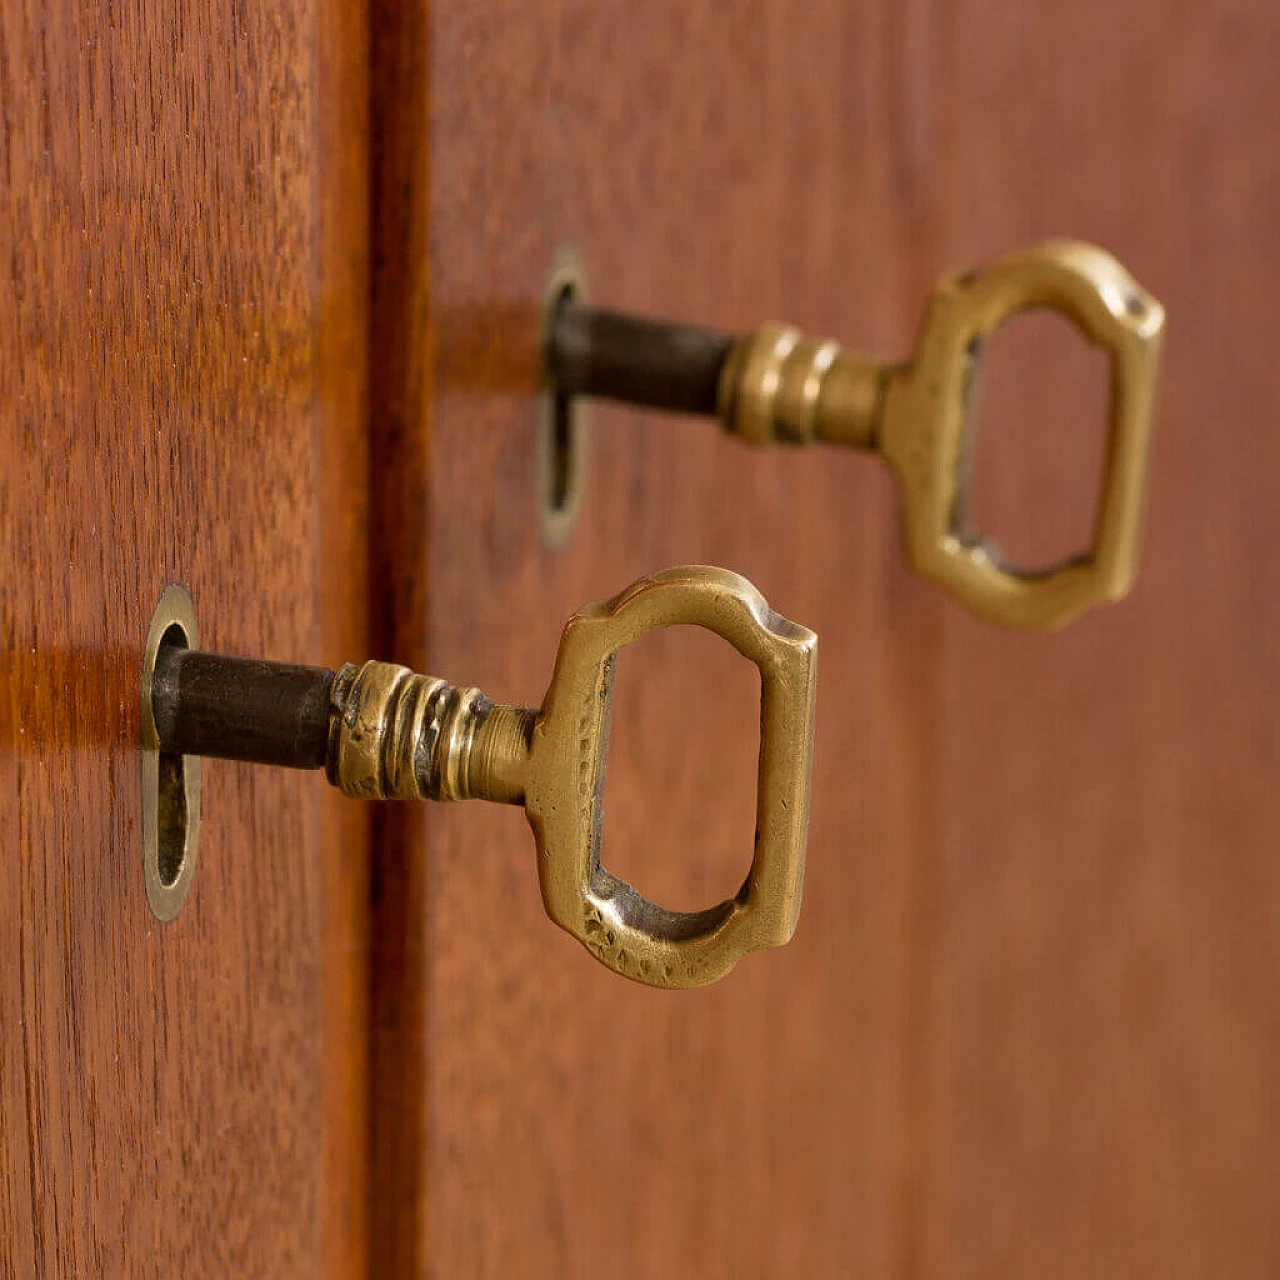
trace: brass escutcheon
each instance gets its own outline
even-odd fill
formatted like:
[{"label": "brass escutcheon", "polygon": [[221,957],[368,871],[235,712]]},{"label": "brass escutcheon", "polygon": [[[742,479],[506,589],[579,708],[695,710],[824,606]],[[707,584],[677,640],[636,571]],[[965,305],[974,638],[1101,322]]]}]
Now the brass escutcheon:
[{"label": "brass escutcheon", "polygon": [[172,584],[164,590],[153,614],[144,647],[141,677],[141,753],[143,874],[148,902],[155,916],[166,923],[174,919],[187,899],[194,877],[198,857],[201,804],[201,758],[162,749],[153,712],[152,689],[157,658],[162,644],[183,649],[198,646],[198,631],[192,597],[183,585]]}]

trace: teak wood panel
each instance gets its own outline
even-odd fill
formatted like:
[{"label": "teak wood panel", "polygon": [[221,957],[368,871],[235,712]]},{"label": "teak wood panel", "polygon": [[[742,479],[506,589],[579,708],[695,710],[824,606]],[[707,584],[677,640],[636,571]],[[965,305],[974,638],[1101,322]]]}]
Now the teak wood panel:
[{"label": "teak wood panel", "polygon": [[[935,32],[943,75],[934,119],[939,253],[965,261],[1026,237],[1072,232],[1112,247],[1167,306],[1168,328],[1142,572],[1133,599],[1051,639],[1002,635],[947,611],[930,810],[933,830],[917,999],[922,1275],[1265,1277],[1279,1273],[1280,1031],[1280,683],[1277,679],[1280,403],[1272,353],[1280,263],[1273,230],[1280,210],[1280,176],[1270,124],[1280,113],[1280,10],[1260,0],[1189,8],[1174,3],[1043,5],[971,2],[951,7]],[[1054,350],[1029,347],[986,405],[1011,424],[1018,403],[1035,410],[1012,443],[1028,481],[992,489],[992,519],[1053,541],[1058,488],[1085,493],[1095,441],[1082,439]]]},{"label": "teak wood panel", "polygon": [[366,814],[328,798],[320,779],[211,762],[204,769],[204,827],[194,893],[174,924],[158,924],[144,898],[140,848],[139,667],[149,616],[166,582],[191,586],[206,645],[235,652],[326,663],[362,653],[365,606],[363,371],[366,344],[367,66],[362,10],[333,2],[70,5],[6,0],[0,11],[0,618],[5,649],[0,734],[0,1273],[8,1277],[354,1275],[364,1260]]},{"label": "teak wood panel", "polygon": [[[806,917],[790,951],[753,958],[716,990],[677,998],[621,985],[542,918],[527,835],[516,812],[388,810],[378,817],[372,924],[372,1270],[446,1275],[1273,1274],[1274,1131],[1276,751],[1273,392],[1266,333],[1278,266],[1267,235],[1280,196],[1262,122],[1275,115],[1275,20],[1260,1],[1191,14],[1170,3],[1050,5],[435,7],[378,1],[372,9],[372,647],[515,698],[539,696],[566,612],[662,562],[720,560],[823,634],[818,772]],[[317,780],[209,765],[202,868],[191,904],[168,931],[147,916],[137,868],[136,670],[146,617],[165,580],[191,582],[210,645],[324,662],[362,653],[363,15],[355,5],[46,10],[15,0],[0,9],[4,304],[0,309],[5,668],[0,971],[0,1262],[24,1274],[348,1274],[364,1252],[362,813],[322,798]],[[1083,233],[1115,248],[1169,307],[1172,324],[1144,574],[1135,600],[1055,638],[1003,636],[964,617],[902,571],[889,480],[869,459],[735,453],[710,427],[600,411],[580,538],[562,558],[538,549],[532,509],[532,325],[552,249],[576,240],[600,300],[735,325],[786,316],[880,351],[905,351],[932,275],[1035,235]],[[682,639],[646,644],[624,661],[608,802],[608,857],[655,892],[698,901],[741,875],[750,802],[751,683],[718,649]],[[1010,334],[1029,367],[1005,364],[985,413],[1035,412],[1004,456],[983,446],[983,510],[1036,545],[1059,543],[1098,445],[1039,382],[1080,362]]]},{"label": "teak wood panel", "polygon": [[[1276,1123],[1276,767],[1274,434],[1268,320],[1279,264],[1268,230],[1280,200],[1266,122],[1276,114],[1277,21],[1261,0],[1193,12],[1165,0],[1120,6],[1087,4],[390,5],[375,9],[375,359],[374,448],[390,476],[385,506],[412,552],[384,582],[379,632],[401,652],[507,699],[540,696],[565,614],[652,568],[683,560],[723,562],[752,576],[776,606],[821,632],[818,754],[805,916],[789,950],[751,958],[716,989],[679,997],[623,985],[542,918],[527,834],[518,813],[465,809],[400,816],[380,855],[374,934],[394,964],[375,976],[375,1069],[392,1077],[374,1126],[374,1258],[416,1274],[481,1276],[1274,1274]],[[582,251],[597,301],[731,326],[787,318],[886,354],[906,353],[933,276],[1036,237],[1088,236],[1115,250],[1169,307],[1170,330],[1143,576],[1134,599],[1054,637],[1005,635],[968,618],[903,571],[889,476],[864,457],[751,455],[703,425],[596,409],[587,499],[574,545],[557,557],[535,536],[532,324],[553,251],[568,240]],[[688,903],[724,890],[746,866],[741,815],[751,809],[749,681],[715,648],[677,640],[644,644],[623,663],[606,809],[606,861]],[[1080,415],[1101,410],[1096,362],[1036,320],[997,340],[979,509],[1011,544],[1055,551],[1085,530],[1100,436]]]},{"label": "teak wood panel", "polygon": [[[727,564],[754,579],[777,609],[822,629],[817,778],[805,920],[791,948],[744,960],[728,982],[680,996],[620,982],[543,916],[530,837],[520,813],[466,805],[411,816],[419,846],[382,849],[373,933],[396,963],[376,969],[379,1053],[402,1088],[407,1060],[422,1064],[415,1094],[375,1105],[374,1271],[447,1276],[887,1275],[899,1273],[907,1231],[908,1024],[916,879],[926,830],[920,802],[940,609],[935,596],[903,572],[890,477],[863,457],[756,455],[730,447],[711,426],[595,408],[588,486],[576,540],[560,556],[541,549],[534,506],[535,324],[554,251],[573,241],[599,301],[729,325],[786,316],[870,346],[907,342],[923,269],[903,249],[885,65],[889,10],[833,4],[770,7],[655,5],[384,6],[375,33],[375,244],[375,340],[374,421],[398,526],[426,531],[390,569],[386,626],[402,655],[425,634],[429,668],[505,699],[540,699],[565,617],[653,568],[689,561]],[[748,672],[707,639],[648,639],[623,660],[606,802],[606,861],[680,906],[736,891],[750,858],[759,695]],[[422,899],[403,936],[406,900]],[[426,487],[411,464],[426,455]]]}]

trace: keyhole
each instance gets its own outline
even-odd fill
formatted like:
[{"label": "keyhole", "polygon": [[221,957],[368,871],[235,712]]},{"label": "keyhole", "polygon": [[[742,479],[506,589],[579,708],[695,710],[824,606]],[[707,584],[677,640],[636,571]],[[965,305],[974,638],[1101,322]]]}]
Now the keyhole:
[{"label": "keyhole", "polygon": [[[562,550],[571,536],[583,488],[587,440],[586,423],[586,404],[583,398],[564,395],[546,379],[540,396],[538,439],[538,497],[543,541],[550,550]],[[545,302],[543,320],[543,341],[545,346],[555,312],[564,302],[584,299],[585,283],[580,261],[572,250],[562,249],[554,262]]]},{"label": "keyhole", "polygon": [[[161,886],[171,890],[181,873],[186,850],[189,819],[185,759],[182,755],[159,750],[157,764],[158,781],[157,796],[157,869]],[[167,628],[161,640],[161,649],[167,647],[188,648],[187,637],[180,624],[174,623]]]},{"label": "keyhole", "polygon": [[200,817],[201,766],[199,758],[161,751],[150,701],[158,655],[164,647],[194,647],[198,642],[193,601],[185,588],[173,584],[164,591],[153,615],[144,651],[141,678],[142,831],[144,883],[150,908],[160,921],[172,921],[185,901],[193,880],[197,858]]}]

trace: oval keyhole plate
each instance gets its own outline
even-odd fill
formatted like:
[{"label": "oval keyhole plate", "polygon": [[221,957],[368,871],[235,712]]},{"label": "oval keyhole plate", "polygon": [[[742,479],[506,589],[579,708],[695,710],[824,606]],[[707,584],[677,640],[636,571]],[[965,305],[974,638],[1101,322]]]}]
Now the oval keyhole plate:
[{"label": "oval keyhole plate", "polygon": [[152,617],[144,651],[141,682],[142,824],[145,887],[149,904],[157,919],[168,923],[178,914],[190,890],[197,862],[200,821],[201,758],[161,751],[152,708],[152,689],[157,656],[166,644],[186,648],[199,646],[193,599],[185,587],[176,584],[166,587]]}]

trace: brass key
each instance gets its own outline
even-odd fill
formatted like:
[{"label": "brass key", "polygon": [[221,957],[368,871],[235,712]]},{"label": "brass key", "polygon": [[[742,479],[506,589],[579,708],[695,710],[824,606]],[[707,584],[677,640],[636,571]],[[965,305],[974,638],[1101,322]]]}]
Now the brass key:
[{"label": "brass key", "polygon": [[[1164,312],[1111,255],[1086,243],[1050,242],[1003,257],[982,269],[943,278],[929,302],[913,359],[902,365],[847,353],[833,341],[808,338],[792,328],[766,328],[738,337],[598,310],[566,299],[553,314],[545,350],[548,380],[558,394],[601,396],[650,407],[717,416],[729,432],[751,445],[826,443],[880,451],[900,479],[907,556],[915,570],[941,583],[972,610],[992,622],[1019,628],[1057,628],[1098,604],[1123,598],[1135,579]],[[1027,571],[1003,563],[998,550],[966,529],[963,517],[970,445],[969,405],[985,339],[1016,312],[1034,307],[1059,311],[1111,356],[1112,385],[1109,442],[1100,511],[1091,550],[1049,571]]]},{"label": "brass key", "polygon": [[[212,756],[304,768],[325,768],[329,780],[350,797],[374,800],[484,800],[524,806],[533,832],[543,902],[550,918],[580,940],[600,962],[627,978],[665,989],[696,987],[722,978],[748,951],[787,943],[796,926],[802,895],[814,726],[817,637],[774,612],[751,583],[728,570],[698,566],[671,569],[642,579],[612,599],[580,610],[565,626],[547,695],[538,710],[492,702],[478,691],[377,661],[336,671],[208,654],[173,641],[184,635],[194,643],[194,613],[183,589],[170,587],[153,624],[143,682],[143,746],[160,760],[145,776],[161,779],[145,802],[161,808],[150,834],[154,842],[188,813],[171,782],[185,757]],[[601,865],[602,798],[616,651],[650,631],[677,625],[698,625],[723,637],[760,670],[762,699],[755,852],[747,879],[736,897],[697,913],[673,912],[649,901]],[[161,849],[146,863],[148,895],[157,916],[170,919],[182,904],[172,885],[190,883],[177,862],[193,848],[167,856]],[[165,815],[166,789],[175,810]]]}]

